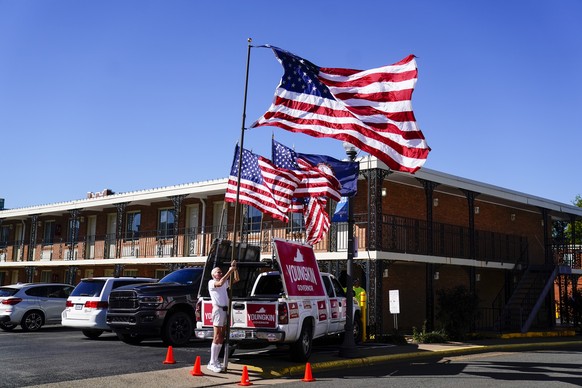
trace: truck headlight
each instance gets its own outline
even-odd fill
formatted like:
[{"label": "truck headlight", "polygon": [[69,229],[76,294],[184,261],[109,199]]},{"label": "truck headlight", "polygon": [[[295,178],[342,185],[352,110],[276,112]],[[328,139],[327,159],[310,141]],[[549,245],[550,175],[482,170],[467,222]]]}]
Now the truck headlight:
[{"label": "truck headlight", "polygon": [[164,300],[162,296],[140,296],[139,299],[139,303],[142,304],[147,304],[152,305],[159,304],[163,303]]}]

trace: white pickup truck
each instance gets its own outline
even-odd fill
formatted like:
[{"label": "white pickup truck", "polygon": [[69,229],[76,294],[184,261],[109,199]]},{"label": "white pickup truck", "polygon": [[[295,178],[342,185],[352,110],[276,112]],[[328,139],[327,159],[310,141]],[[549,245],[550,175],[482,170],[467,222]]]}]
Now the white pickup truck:
[{"label": "white pickup truck", "polygon": [[[260,347],[272,344],[290,344],[290,355],[293,360],[304,362],[308,360],[311,354],[313,340],[322,336],[343,335],[346,318],[346,295],[338,280],[330,273],[320,273],[311,246],[280,240],[274,240],[276,261],[238,262],[242,280],[233,286],[230,319],[231,323],[229,340],[230,352],[238,346]],[[207,291],[203,292],[208,282],[209,278],[201,286],[201,293],[196,309],[197,320],[195,334],[199,339],[212,339],[213,331],[210,318],[212,307]],[[357,342],[361,334],[361,317],[358,303],[354,302],[354,335]],[[240,283],[252,285],[246,293]],[[214,266],[210,257],[207,266]],[[211,270],[206,267],[205,274]]]}]

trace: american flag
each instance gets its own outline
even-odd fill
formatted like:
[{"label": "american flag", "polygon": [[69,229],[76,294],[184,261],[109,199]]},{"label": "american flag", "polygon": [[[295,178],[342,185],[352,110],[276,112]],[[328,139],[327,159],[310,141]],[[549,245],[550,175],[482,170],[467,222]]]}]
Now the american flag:
[{"label": "american flag", "polygon": [[302,178],[301,183],[295,192],[294,197],[298,198],[307,197],[315,197],[324,196],[329,197],[337,201],[341,199],[340,189],[341,185],[330,169],[323,166],[315,166],[311,164],[306,160],[299,158],[295,151],[273,140],[272,145],[272,156],[274,165],[278,167],[293,171]]},{"label": "american flag", "polygon": [[366,71],[338,68],[321,68],[304,59],[284,50],[270,46],[264,46],[271,48],[284,68],[284,74],[275,92],[275,97],[270,109],[251,126],[276,126],[289,131],[303,133],[316,137],[329,137],[348,142],[386,163],[391,169],[413,173],[422,167],[430,151],[423,134],[418,127],[412,110],[411,99],[418,73],[415,58],[413,54],[394,64]]},{"label": "american flag", "polygon": [[310,198],[303,211],[305,223],[306,235],[306,242],[312,245],[316,244],[324,238],[328,231],[330,226],[330,218],[325,209],[327,201],[326,197],[318,197],[316,198]]},{"label": "american flag", "polygon": [[335,177],[328,172],[322,172],[305,160],[298,158],[298,154],[290,148],[273,140],[272,145],[272,158],[275,166],[286,169],[292,170],[303,177],[301,183],[295,192],[294,199],[291,209],[292,212],[302,213],[304,219],[307,243],[314,245],[323,239],[328,231],[330,226],[330,218],[328,214],[325,210],[328,196],[338,201],[342,198],[338,190],[341,186]]},{"label": "american flag", "polygon": [[[242,158],[239,197],[239,203],[251,205],[260,211],[282,221],[287,222],[293,195],[301,180],[293,171],[285,170],[278,168],[269,160],[261,156],[256,155],[246,149],[242,149]],[[240,152],[238,144],[235,148],[235,152],[225,196],[225,202],[236,202]]]}]

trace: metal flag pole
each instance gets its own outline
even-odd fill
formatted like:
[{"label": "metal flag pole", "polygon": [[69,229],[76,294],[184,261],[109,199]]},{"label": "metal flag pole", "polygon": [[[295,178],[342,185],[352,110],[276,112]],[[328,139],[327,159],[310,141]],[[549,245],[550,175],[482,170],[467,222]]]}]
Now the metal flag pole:
[{"label": "metal flag pole", "polygon": [[[238,173],[237,176],[237,187],[233,225],[233,235],[231,261],[235,259],[235,255],[237,236],[237,219],[239,211],[239,206],[240,187],[242,163],[242,159],[244,144],[244,137],[246,116],[247,94],[248,89],[249,69],[252,38],[247,39],[248,44],[245,81],[244,96],[241,131],[239,145]],[[224,342],[224,368],[223,373],[226,373],[228,368],[230,327],[231,325],[230,318],[231,314],[232,286],[231,281],[233,276],[230,276],[229,281],[230,286],[229,293],[229,301],[227,310],[225,335]]]}]

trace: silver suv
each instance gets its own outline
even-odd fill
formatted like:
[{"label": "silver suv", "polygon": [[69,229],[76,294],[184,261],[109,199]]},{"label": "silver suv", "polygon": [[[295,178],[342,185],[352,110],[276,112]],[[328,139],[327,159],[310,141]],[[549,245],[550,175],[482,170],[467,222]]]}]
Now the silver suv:
[{"label": "silver suv", "polygon": [[23,331],[36,331],[46,324],[60,324],[61,314],[65,307],[67,299],[74,288],[72,285],[56,283],[20,283],[0,287],[0,329],[7,331],[13,330],[17,325],[21,326]]},{"label": "silver suv", "polygon": [[136,284],[157,282],[157,279],[141,277],[96,277],[94,278],[83,278],[71,293],[66,303],[66,307],[61,314],[63,326],[81,329],[83,334],[90,339],[98,338],[105,331],[112,331],[106,322],[106,318],[108,307],[108,298],[111,291],[119,287]]}]

